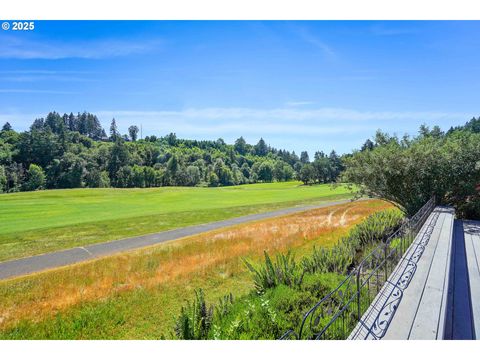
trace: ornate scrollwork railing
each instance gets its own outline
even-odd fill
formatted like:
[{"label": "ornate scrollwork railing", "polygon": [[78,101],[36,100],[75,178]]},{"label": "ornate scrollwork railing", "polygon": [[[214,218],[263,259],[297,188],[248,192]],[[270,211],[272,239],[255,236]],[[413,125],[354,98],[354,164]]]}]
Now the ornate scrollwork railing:
[{"label": "ornate scrollwork railing", "polygon": [[408,284],[416,268],[416,261],[423,251],[427,238],[415,245],[410,259],[406,259],[402,272],[398,274],[394,284],[387,281],[397,266],[427,219],[435,207],[435,200],[433,196],[419,211],[405,222],[392,234],[367,254],[361,261],[336,288],[324,297],[309,310],[304,316],[298,331],[290,330],[285,333],[281,339],[346,339],[361,320],[363,315],[385,284],[389,287],[389,296],[383,303],[382,312],[376,319],[375,323],[369,326],[368,331],[369,335],[374,338],[382,337],[390,321],[388,315],[394,312],[403,294],[403,290]]}]

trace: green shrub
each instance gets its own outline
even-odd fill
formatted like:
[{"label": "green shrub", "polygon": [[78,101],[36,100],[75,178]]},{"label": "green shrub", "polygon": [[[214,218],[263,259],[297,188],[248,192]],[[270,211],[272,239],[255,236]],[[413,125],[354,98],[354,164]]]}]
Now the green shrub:
[{"label": "green shrub", "polygon": [[303,273],[295,261],[293,256],[290,251],[286,254],[276,254],[276,262],[273,262],[267,252],[265,250],[264,255],[265,259],[263,264],[256,268],[246,260],[243,261],[253,275],[253,279],[255,288],[260,295],[268,289],[282,284],[293,287],[299,285],[302,281]]},{"label": "green shrub", "polygon": [[337,274],[327,273],[329,274],[306,274],[300,287],[293,288],[284,284],[268,289],[262,294],[252,293],[237,299],[225,316],[215,316],[214,321],[212,338],[217,339],[279,339],[288,329],[297,328],[305,313],[321,298],[334,289],[343,278]]},{"label": "green shrub", "polygon": [[180,315],[176,320],[175,331],[177,338],[181,339],[192,340],[207,339],[212,324],[213,316],[213,306],[208,306],[206,303],[203,290],[201,289],[195,291],[195,296],[193,303],[187,302],[186,306],[181,308]]},{"label": "green shrub", "polygon": [[385,240],[395,231],[398,229],[404,218],[403,214],[399,210],[395,209],[393,210],[389,210],[381,211],[369,216],[366,220],[353,228],[349,234],[348,238],[353,240],[361,246],[374,243]]},{"label": "green shrub", "polygon": [[312,273],[320,273],[333,272],[341,274],[345,273],[353,262],[355,254],[355,248],[345,241],[341,241],[335,246],[329,249],[323,248],[318,249],[314,246],[312,254],[303,258],[301,263],[305,272]]},{"label": "green shrub", "polygon": [[333,272],[341,274],[345,273],[354,266],[357,255],[365,253],[365,249],[387,239],[393,232],[397,230],[403,220],[403,216],[401,212],[397,210],[386,210],[371,215],[363,222],[355,226],[346,237],[342,238],[338,243],[331,248],[322,248],[318,249],[314,247],[312,254],[303,258],[301,263],[304,271],[310,273],[316,273]]},{"label": "green shrub", "polygon": [[24,190],[28,191],[32,191],[42,189],[45,185],[46,179],[45,174],[42,168],[39,166],[35,164],[30,164],[29,168],[27,172],[27,176],[28,180],[24,183]]},{"label": "green shrub", "polygon": [[[434,194],[440,203],[454,205],[458,217],[480,218],[480,194],[477,187],[480,179],[480,133],[474,131],[466,125],[443,134],[438,128],[430,130],[425,127],[421,128],[420,134],[413,138],[400,138],[383,133],[379,131],[376,136],[376,146],[369,151],[354,151],[352,155],[344,158],[346,168],[342,175],[341,182],[355,184],[359,196],[370,196],[391,201],[399,205],[410,215],[415,214]],[[477,124],[479,119],[474,119]]]},{"label": "green shrub", "polygon": [[228,295],[226,295],[222,298],[220,298],[218,303],[215,307],[215,311],[214,315],[218,317],[222,317],[225,316],[231,311],[233,303],[233,296],[231,293]]}]

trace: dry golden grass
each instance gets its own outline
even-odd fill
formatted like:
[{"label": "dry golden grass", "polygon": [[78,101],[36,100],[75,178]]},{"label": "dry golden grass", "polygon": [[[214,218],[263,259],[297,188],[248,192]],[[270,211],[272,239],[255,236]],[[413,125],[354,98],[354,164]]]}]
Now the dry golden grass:
[{"label": "dry golden grass", "polygon": [[84,302],[104,299],[139,288],[150,289],[156,286],[176,288],[192,279],[197,286],[206,282],[241,279],[244,283],[246,270],[241,260],[244,256],[254,260],[262,256],[264,249],[271,253],[293,249],[298,257],[314,245],[331,246],[354,225],[374,212],[392,207],[390,204],[376,200],[366,200],[347,204],[318,209],[281,217],[240,225],[226,229],[218,230],[134,251],[14,279],[0,282],[0,329],[8,328],[23,319],[38,321],[52,314]]}]

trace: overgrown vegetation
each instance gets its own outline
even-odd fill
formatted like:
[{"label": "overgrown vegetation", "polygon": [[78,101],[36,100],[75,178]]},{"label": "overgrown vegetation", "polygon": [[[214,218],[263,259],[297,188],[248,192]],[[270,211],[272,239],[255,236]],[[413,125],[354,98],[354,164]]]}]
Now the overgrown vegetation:
[{"label": "overgrown vegetation", "polygon": [[468,218],[480,218],[480,118],[474,118],[464,126],[450,129],[446,134],[438,126],[431,129],[422,125],[418,136],[411,138],[405,135],[402,139],[378,131],[374,141],[367,141],[360,151],[355,151],[353,155],[345,158],[346,169],[342,176],[342,180],[356,185],[360,195],[373,196],[391,201],[398,205],[411,215],[415,213],[432,195],[436,195],[439,202],[452,205],[456,208],[458,216]]},{"label": "overgrown vegetation", "polygon": [[[201,289],[195,291],[195,295],[193,303],[187,303],[187,306],[181,308],[181,312],[175,328],[175,333],[177,337],[185,339],[193,339],[193,340],[206,338],[210,329],[212,324],[214,311],[213,306],[207,306],[205,299],[203,290]],[[218,302],[223,310],[228,312],[223,301]]]},{"label": "overgrown vegetation", "polygon": [[274,260],[265,251],[263,264],[255,266],[245,259],[245,266],[250,270],[256,291],[234,300],[229,295],[227,303],[223,298],[218,304],[223,311],[213,311],[214,305],[205,303],[202,290],[195,291],[194,301],[183,307],[179,316],[176,320],[175,333],[178,339],[277,339],[289,329],[297,329],[304,314],[321,298],[334,289],[356,263],[357,255],[362,253],[365,249],[384,240],[400,226],[403,220],[403,214],[397,210],[385,210],[372,215],[356,226],[336,244],[329,248],[314,248],[310,254],[304,256],[298,263],[290,251],[285,254],[277,254]]},{"label": "overgrown vegetation", "polygon": [[314,248],[311,256],[302,258],[302,265],[304,270],[310,273],[320,273],[333,272],[343,274],[353,267],[358,254],[363,252],[364,249],[371,245],[384,240],[398,228],[403,219],[403,215],[398,210],[389,210],[376,213],[370,216],[363,222],[355,226],[350,232],[348,236],[341,239],[336,246],[329,248]]},{"label": "overgrown vegetation", "polygon": [[276,262],[273,262],[267,252],[264,250],[264,265],[256,269],[251,263],[246,260],[243,261],[253,275],[253,279],[255,288],[260,295],[267,290],[282,284],[291,287],[298,287],[302,282],[304,273],[300,273],[291,251],[286,254],[276,254]]}]

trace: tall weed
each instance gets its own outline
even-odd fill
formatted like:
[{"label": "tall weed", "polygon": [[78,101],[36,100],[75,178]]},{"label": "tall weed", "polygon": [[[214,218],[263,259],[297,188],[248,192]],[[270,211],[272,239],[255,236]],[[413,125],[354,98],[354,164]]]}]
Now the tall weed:
[{"label": "tall weed", "polygon": [[267,289],[275,287],[281,284],[293,287],[299,286],[301,284],[304,273],[297,264],[290,250],[287,254],[276,254],[276,261],[272,261],[270,257],[266,251],[264,251],[264,263],[258,267],[254,267],[251,263],[244,259],[244,263],[253,275],[254,284],[256,291],[260,294],[264,293]]}]

